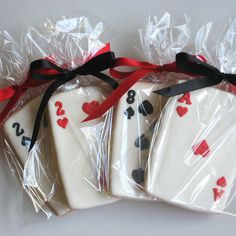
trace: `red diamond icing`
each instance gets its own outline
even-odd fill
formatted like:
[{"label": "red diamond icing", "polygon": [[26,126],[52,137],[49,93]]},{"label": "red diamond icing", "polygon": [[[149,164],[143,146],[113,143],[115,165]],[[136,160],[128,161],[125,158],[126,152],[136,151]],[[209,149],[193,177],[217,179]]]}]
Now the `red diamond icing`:
[{"label": "red diamond icing", "polygon": [[224,176],[223,176],[217,180],[217,185],[223,187],[225,187],[227,184],[227,182]]},{"label": "red diamond icing", "polygon": [[64,129],[65,129],[68,123],[68,119],[66,118],[62,118],[64,119],[59,119],[57,120],[57,124]]},{"label": "red diamond icing", "polygon": [[203,140],[202,142],[196,145],[194,145],[192,149],[195,155],[201,155],[202,157],[206,157],[208,154],[210,150],[206,140]]},{"label": "red diamond icing", "polygon": [[82,106],[83,111],[87,114],[89,115],[100,105],[99,102],[94,100],[95,101],[93,101],[89,103],[84,103]]},{"label": "red diamond icing", "polygon": [[220,192],[217,188],[213,188],[214,197],[214,201],[215,201],[219,200],[224,193],[225,191],[224,190],[220,190]]},{"label": "red diamond icing", "polygon": [[188,112],[188,108],[186,107],[178,106],[176,109],[177,112],[180,117],[182,117]]}]

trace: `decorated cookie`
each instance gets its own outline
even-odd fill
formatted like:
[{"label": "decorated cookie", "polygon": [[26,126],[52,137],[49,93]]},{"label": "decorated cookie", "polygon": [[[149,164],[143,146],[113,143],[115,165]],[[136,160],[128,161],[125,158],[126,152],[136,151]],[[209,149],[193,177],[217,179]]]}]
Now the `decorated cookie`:
[{"label": "decorated cookie", "polygon": [[108,198],[106,194],[98,191],[98,178],[97,174],[99,163],[98,153],[99,139],[104,123],[103,118],[88,122],[80,122],[89,115],[94,109],[98,107],[105,98],[103,89],[96,87],[81,87],[76,89],[54,95],[50,100],[48,106],[49,125],[51,133],[52,146],[54,151],[54,159],[57,164],[60,177],[65,193],[70,208],[75,209],[87,208],[107,204],[115,200],[112,198]]},{"label": "decorated cookie", "polygon": [[[40,97],[37,97],[25,105],[20,109],[11,115],[8,119],[3,126],[3,131],[9,147],[11,158],[13,158],[15,164],[14,164],[20,174],[19,177],[22,178],[23,174],[23,169],[25,164],[27,160],[29,144],[30,144],[30,138],[32,134],[34,124],[37,111],[40,101]],[[57,215],[63,215],[70,210],[69,209],[66,203],[63,195],[58,188],[56,188],[53,195],[50,198],[47,203],[48,207],[52,209]],[[52,185],[44,175],[40,175],[40,178],[37,180],[40,187],[34,188],[29,188],[28,191],[33,197],[36,197],[39,202],[38,204],[42,203],[46,197],[45,194],[51,191]]]},{"label": "decorated cookie", "polygon": [[206,88],[197,91],[189,92],[183,95],[171,98],[165,108],[158,127],[155,131],[157,135],[153,141],[153,146],[148,165],[146,184],[147,191],[152,195],[171,202],[199,210],[211,212],[225,209],[229,203],[234,191],[236,172],[236,161],[234,149],[236,145],[236,95],[213,88]]},{"label": "decorated cookie", "polygon": [[159,113],[165,102],[153,93],[154,90],[158,89],[158,85],[156,83],[148,82],[138,82],[122,97],[115,108],[112,131],[112,135],[110,169],[110,180],[109,178],[110,192],[115,196],[131,198],[143,198],[147,197],[143,190],[144,174],[154,127]]}]

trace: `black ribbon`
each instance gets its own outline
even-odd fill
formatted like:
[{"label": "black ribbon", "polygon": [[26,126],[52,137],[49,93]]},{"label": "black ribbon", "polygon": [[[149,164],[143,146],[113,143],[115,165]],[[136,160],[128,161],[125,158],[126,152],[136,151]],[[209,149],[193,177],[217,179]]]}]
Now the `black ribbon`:
[{"label": "black ribbon", "polygon": [[[53,63],[47,60],[41,59],[42,60],[37,60],[31,63],[29,72],[30,72],[32,79],[39,80],[46,80],[53,81],[47,89],[44,94],[37,112],[30,145],[29,152],[33,147],[37,139],[43,114],[49,100],[52,95],[57,89],[59,87],[75,78],[78,75],[92,75],[102,80],[108,84],[114,89],[118,87],[118,83],[110,77],[100,72],[113,66],[115,61],[115,56],[113,52],[107,52],[96,56],[88,61],[83,65],[73,70],[69,70],[65,69],[59,67]],[[58,72],[58,74],[46,74],[39,71],[43,69],[52,69]]]},{"label": "black ribbon", "polygon": [[202,61],[198,59],[194,56],[184,52],[176,54],[176,65],[178,69],[180,69],[183,73],[198,76],[198,78],[187,81],[180,84],[175,85],[165,88],[158,90],[152,92],[166,97],[170,97],[189,92],[203,88],[216,85],[224,81],[234,85],[236,85],[236,74],[229,74],[220,72],[217,68]]}]

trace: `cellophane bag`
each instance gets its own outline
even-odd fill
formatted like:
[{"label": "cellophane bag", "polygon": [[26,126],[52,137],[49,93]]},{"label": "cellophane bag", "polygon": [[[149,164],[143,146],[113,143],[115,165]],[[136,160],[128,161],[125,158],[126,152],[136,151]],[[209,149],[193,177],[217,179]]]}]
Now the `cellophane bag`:
[{"label": "cellophane bag", "polygon": [[[174,82],[181,76],[174,73],[160,72],[162,73],[150,73],[139,81],[127,91],[108,113],[106,117],[106,128],[104,132],[104,141],[108,142],[105,150],[102,150],[103,156],[102,160],[105,162],[102,166],[106,168],[101,171],[100,181],[101,188],[108,192],[109,194],[123,198],[154,200],[144,189],[145,177],[145,171],[151,142],[155,125],[166,102],[165,98],[156,95],[154,91]],[[189,18],[185,17],[181,24],[178,20],[173,19],[169,13],[165,13],[161,18],[153,17],[149,17],[148,23],[144,28],[139,30],[139,43],[135,42],[140,53],[145,61],[157,65],[162,65],[175,61],[175,54],[188,47],[191,42],[189,26]]]},{"label": "cellophane bag", "polygon": [[[39,195],[39,189],[29,188],[23,190],[22,186],[24,166],[27,160],[28,150],[31,134],[32,125],[34,113],[36,113],[37,105],[37,98],[47,87],[46,83],[39,84],[36,86],[30,86],[26,88],[29,78],[28,70],[30,62],[29,56],[22,52],[22,48],[6,30],[0,33],[0,63],[1,93],[1,113],[0,117],[1,121],[1,149],[4,158],[2,164],[4,167],[4,159],[6,160],[13,176],[16,177],[17,181],[13,180],[8,187],[13,189],[7,191],[12,192],[11,197],[7,197],[6,204],[11,215],[9,217],[9,222],[17,216],[16,222],[23,223],[20,219],[22,219],[22,202],[26,199],[27,204],[24,204],[30,215],[32,212],[32,206],[38,211],[41,199]],[[28,103],[35,105],[31,107],[32,114],[28,115],[29,109]],[[35,56],[36,51],[31,53],[31,57]],[[43,212],[47,208],[42,204]],[[16,196],[16,199],[12,200],[12,196]],[[37,220],[32,218],[32,221]]]},{"label": "cellophane bag", "polygon": [[[86,116],[92,110],[111,92],[111,88],[93,76],[77,76],[76,78],[60,87],[53,95],[48,103],[41,123],[37,141],[29,153],[27,147],[29,147],[37,112],[42,99],[42,93],[38,96],[35,92],[31,93],[32,97],[23,105],[7,120],[9,129],[14,129],[6,132],[10,137],[8,142],[5,138],[5,146],[10,146],[9,141],[14,147],[14,151],[5,148],[5,153],[14,160],[18,157],[17,162],[19,166],[19,159],[24,158],[24,162],[20,164],[22,186],[32,200],[36,212],[41,212],[48,218],[57,215],[61,216],[74,209],[81,209],[111,203],[114,199],[98,191],[97,174],[97,166],[99,161],[97,157],[97,151],[99,144],[100,131],[103,126],[103,118],[90,122],[81,122]],[[106,24],[99,20],[97,21],[90,17],[74,15],[54,19],[48,19],[38,26],[29,27],[22,37],[22,53],[27,56],[29,70],[29,63],[36,60],[45,58],[59,67],[71,70],[83,65],[88,59],[92,57],[100,50],[108,45],[106,40],[107,28]],[[24,203],[22,203],[23,217],[28,221],[26,212]],[[15,138],[19,142],[17,145]],[[21,150],[23,145],[25,149]]]},{"label": "cellophane bag", "polygon": [[[234,148],[236,144],[236,129],[235,125],[236,107],[236,103],[235,86],[226,82],[222,82],[216,86],[203,88],[176,96],[170,98],[165,106],[155,128],[149,156],[145,187],[150,194],[171,203],[194,210],[211,213],[222,212],[229,214],[235,215],[236,209],[235,191],[236,163]],[[236,28],[236,17],[231,18],[208,23],[200,28],[196,35],[195,42],[195,54],[204,56],[208,63],[218,69],[221,73],[236,74],[236,40],[235,36]]]}]

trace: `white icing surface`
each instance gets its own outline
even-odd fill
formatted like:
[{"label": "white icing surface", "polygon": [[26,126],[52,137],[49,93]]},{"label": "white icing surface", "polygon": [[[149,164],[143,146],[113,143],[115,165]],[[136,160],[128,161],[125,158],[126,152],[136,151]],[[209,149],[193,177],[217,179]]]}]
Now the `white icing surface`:
[{"label": "white icing surface", "polygon": [[[170,99],[164,110],[159,127],[155,131],[157,136],[153,142],[153,149],[150,156],[147,175],[146,190],[152,195],[176,204],[180,204],[186,207],[204,211],[223,210],[230,202],[230,198],[235,190],[236,160],[234,148],[236,145],[236,95],[213,88],[208,88],[191,92],[190,94],[192,105],[178,102],[179,96]],[[205,156],[193,154],[193,146],[203,141],[204,139],[209,147],[209,153]],[[179,116],[176,110],[177,106],[187,107],[188,111],[184,116]],[[224,192],[218,200],[214,202],[214,195],[213,188],[217,188],[219,191],[223,190]],[[224,175],[227,182],[225,187],[218,186],[216,181]]]},{"label": "white icing surface", "polygon": [[[26,145],[22,145],[22,140],[24,136],[30,138],[31,138],[32,133],[36,115],[39,105],[41,99],[38,97],[29,102],[25,105],[19,110],[12,114],[4,124],[3,127],[3,131],[6,137],[8,143],[13,153],[12,157],[15,162],[22,179],[23,169],[26,163],[28,154],[28,148],[30,141],[29,139],[26,143]],[[49,201],[49,207],[52,208],[55,213],[59,215],[62,215],[69,211],[69,210],[65,202],[58,189],[55,189],[54,194]],[[38,182],[41,187],[34,188],[28,189],[33,195],[38,196],[38,200],[47,192],[51,190],[51,185],[45,177],[46,176],[40,175]],[[16,129],[20,129],[17,131]]]},{"label": "white icing surface", "polygon": [[[55,154],[55,158],[57,162],[59,170],[59,174],[63,185],[68,203],[71,209],[76,209],[87,208],[107,204],[116,200],[114,198],[110,198],[104,193],[97,190],[98,185],[97,174],[97,169],[99,164],[99,160],[97,160],[98,142],[98,138],[104,123],[102,119],[98,119],[94,121],[82,123],[81,122],[87,115],[83,108],[83,104],[95,101],[100,104],[105,98],[102,88],[96,87],[80,87],[80,88],[54,95],[50,100],[48,106],[48,110],[50,122],[50,126]],[[54,105],[58,101],[62,103],[62,108],[66,114],[59,116],[56,114],[58,108]],[[57,122],[58,119],[63,119],[65,118],[69,119],[66,128],[60,127]]]},{"label": "white icing surface", "polygon": [[[28,146],[26,146],[22,145],[22,138],[23,136],[31,138],[33,127],[36,115],[37,110],[40,102],[40,98],[38,97],[37,97],[22,107],[22,108],[11,115],[4,124],[3,129],[4,132],[7,136],[12,145],[10,146],[15,150],[18,155],[20,162],[24,165],[27,159],[28,150]],[[19,128],[19,132],[17,133],[22,133],[22,135],[17,136],[16,133],[16,123],[20,124]],[[29,142],[26,143],[29,145]]]},{"label": "white icing surface", "polygon": [[[115,196],[130,198],[150,198],[143,191],[143,182],[137,183],[132,176],[133,170],[140,168],[145,169],[149,151],[149,146],[142,150],[135,146],[135,140],[143,134],[144,134],[151,144],[152,130],[150,126],[152,125],[158,117],[158,113],[165,103],[158,96],[151,91],[158,90],[158,84],[150,82],[138,82],[122,97],[115,108],[114,113],[112,132],[111,156],[110,165],[110,177],[109,181],[111,194]],[[147,99],[153,106],[153,113],[145,116],[139,112],[139,105]],[[134,102],[131,104],[127,103],[128,92],[134,90],[136,94],[134,98]],[[131,106],[134,111],[134,115],[127,119],[127,115],[125,115],[125,110]]]}]

